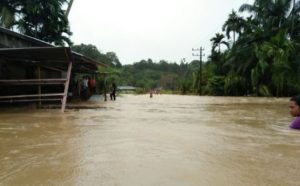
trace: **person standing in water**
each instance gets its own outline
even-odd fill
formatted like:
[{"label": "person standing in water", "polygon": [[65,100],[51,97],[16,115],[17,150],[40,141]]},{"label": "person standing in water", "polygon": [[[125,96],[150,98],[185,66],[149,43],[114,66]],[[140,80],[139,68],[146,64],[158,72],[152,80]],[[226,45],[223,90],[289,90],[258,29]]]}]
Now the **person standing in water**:
[{"label": "person standing in water", "polygon": [[295,129],[300,129],[300,95],[299,95],[292,97],[290,100],[289,108],[290,112],[290,114],[294,117],[295,117],[294,121],[290,124],[290,128]]},{"label": "person standing in water", "polygon": [[116,99],[116,93],[117,87],[115,82],[113,78],[112,83],[111,91],[110,95],[110,99],[115,101]]},{"label": "person standing in water", "polygon": [[150,89],[150,98],[154,97],[153,96],[153,91],[154,90]]}]

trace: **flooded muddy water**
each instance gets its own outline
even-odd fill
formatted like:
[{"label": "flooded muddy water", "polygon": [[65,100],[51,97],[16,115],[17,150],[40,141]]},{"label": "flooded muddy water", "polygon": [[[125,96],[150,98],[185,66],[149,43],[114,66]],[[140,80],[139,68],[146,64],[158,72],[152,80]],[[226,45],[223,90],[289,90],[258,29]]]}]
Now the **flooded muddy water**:
[{"label": "flooded muddy water", "polygon": [[264,98],[247,98],[183,96],[167,95],[156,95],[151,99],[146,95],[127,95],[122,97],[117,97],[117,101],[99,102],[100,109],[71,110],[61,113],[57,110],[19,110],[1,111],[0,119],[0,185],[44,185],[147,186],[222,186],[226,185],[239,186],[268,185],[272,186],[293,185],[300,185],[300,132],[287,128],[292,120],[288,112],[288,99]]}]

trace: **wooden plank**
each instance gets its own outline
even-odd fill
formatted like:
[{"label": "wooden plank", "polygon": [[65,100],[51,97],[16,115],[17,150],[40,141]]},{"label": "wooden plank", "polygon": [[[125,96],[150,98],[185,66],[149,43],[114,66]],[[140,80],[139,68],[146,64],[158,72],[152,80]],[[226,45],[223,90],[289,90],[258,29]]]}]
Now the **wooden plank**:
[{"label": "wooden plank", "polygon": [[[38,67],[38,78],[39,82],[41,78],[41,70],[39,65]],[[39,85],[38,88],[38,94],[41,95],[41,85]],[[41,101],[41,96],[39,96],[39,100],[40,98],[39,103],[39,107],[40,109],[42,104]]]},{"label": "wooden plank", "polygon": [[64,84],[66,80],[65,78],[61,79],[23,79],[7,80],[0,80],[0,85],[32,85],[55,85]]},{"label": "wooden plank", "polygon": [[0,100],[0,102],[5,103],[9,103],[24,102],[29,102],[44,101],[61,101],[61,99],[26,99],[22,100]]},{"label": "wooden plank", "polygon": [[20,83],[8,83],[4,84],[0,83],[0,86],[20,86],[24,85],[22,86],[27,85],[25,86],[30,85],[62,85],[65,83],[63,82],[33,82],[31,83],[24,82]]},{"label": "wooden plank", "polygon": [[68,79],[64,78],[57,78],[55,79],[14,79],[4,80],[2,79],[1,78],[0,83],[4,83],[19,82],[64,82]]},{"label": "wooden plank", "polygon": [[47,94],[42,94],[38,95],[40,94],[23,95],[16,95],[4,96],[0,96],[0,99],[6,99],[21,98],[36,97],[51,97],[60,96],[64,96],[64,93],[51,93]]},{"label": "wooden plank", "polygon": [[61,72],[65,72],[65,70],[57,68],[45,66],[40,66],[43,68],[50,70]]},{"label": "wooden plank", "polygon": [[66,59],[69,61],[67,62],[69,62],[67,74],[66,78],[67,78],[65,85],[64,92],[64,94],[62,102],[61,111],[64,112],[66,105],[67,97],[69,86],[70,79],[72,67],[72,63],[73,64],[70,58],[69,53],[65,48]]}]

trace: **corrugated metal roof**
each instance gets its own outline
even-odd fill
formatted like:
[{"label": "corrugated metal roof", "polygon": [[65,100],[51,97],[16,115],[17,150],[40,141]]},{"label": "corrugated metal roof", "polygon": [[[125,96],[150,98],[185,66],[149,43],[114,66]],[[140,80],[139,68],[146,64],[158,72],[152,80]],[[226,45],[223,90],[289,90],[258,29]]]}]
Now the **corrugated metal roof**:
[{"label": "corrugated metal roof", "polygon": [[95,66],[107,67],[108,65],[94,60],[87,57],[79,53],[74,52],[68,47],[57,47],[39,39],[18,33],[7,29],[0,26],[0,34],[8,35],[13,38],[16,38],[29,43],[35,47],[11,48],[1,48],[6,46],[0,42],[0,54],[0,58],[5,58],[10,59],[15,61],[18,60],[24,61],[25,59],[31,61],[40,61],[56,63],[59,62],[66,62],[66,51],[71,54],[70,57],[72,57],[74,61],[77,65],[77,69],[80,66],[95,70]]},{"label": "corrugated metal roof", "polygon": [[49,67],[58,67],[63,70],[66,70],[68,65],[68,61],[73,61],[73,71],[76,72],[89,73],[93,73],[97,71],[99,66],[106,67],[106,65],[86,57],[80,54],[71,51],[70,47],[30,47],[28,48],[0,48],[0,59],[3,59],[7,61],[20,62],[26,62],[30,63],[46,65]]},{"label": "corrugated metal roof", "polygon": [[38,47],[54,47],[56,46],[52,45],[51,44],[46,42],[33,37],[28,36],[23,34],[18,33],[2,27],[0,27],[0,34],[3,34],[11,36],[31,43],[35,46]]}]

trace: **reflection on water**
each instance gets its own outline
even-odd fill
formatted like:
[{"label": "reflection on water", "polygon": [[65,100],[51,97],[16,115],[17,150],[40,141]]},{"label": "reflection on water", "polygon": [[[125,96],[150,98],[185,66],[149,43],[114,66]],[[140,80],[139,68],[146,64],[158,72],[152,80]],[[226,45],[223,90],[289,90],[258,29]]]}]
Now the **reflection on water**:
[{"label": "reflection on water", "polygon": [[291,130],[287,127],[292,119],[288,116],[287,99],[263,98],[237,98],[154,95],[153,100],[146,95],[141,96],[124,96],[113,102],[100,103],[102,109],[90,110],[69,110],[64,114],[54,111],[19,111],[1,112],[0,117],[0,185],[113,185],[138,186],[169,185],[173,186],[224,185],[299,185],[300,141],[300,132]]}]

